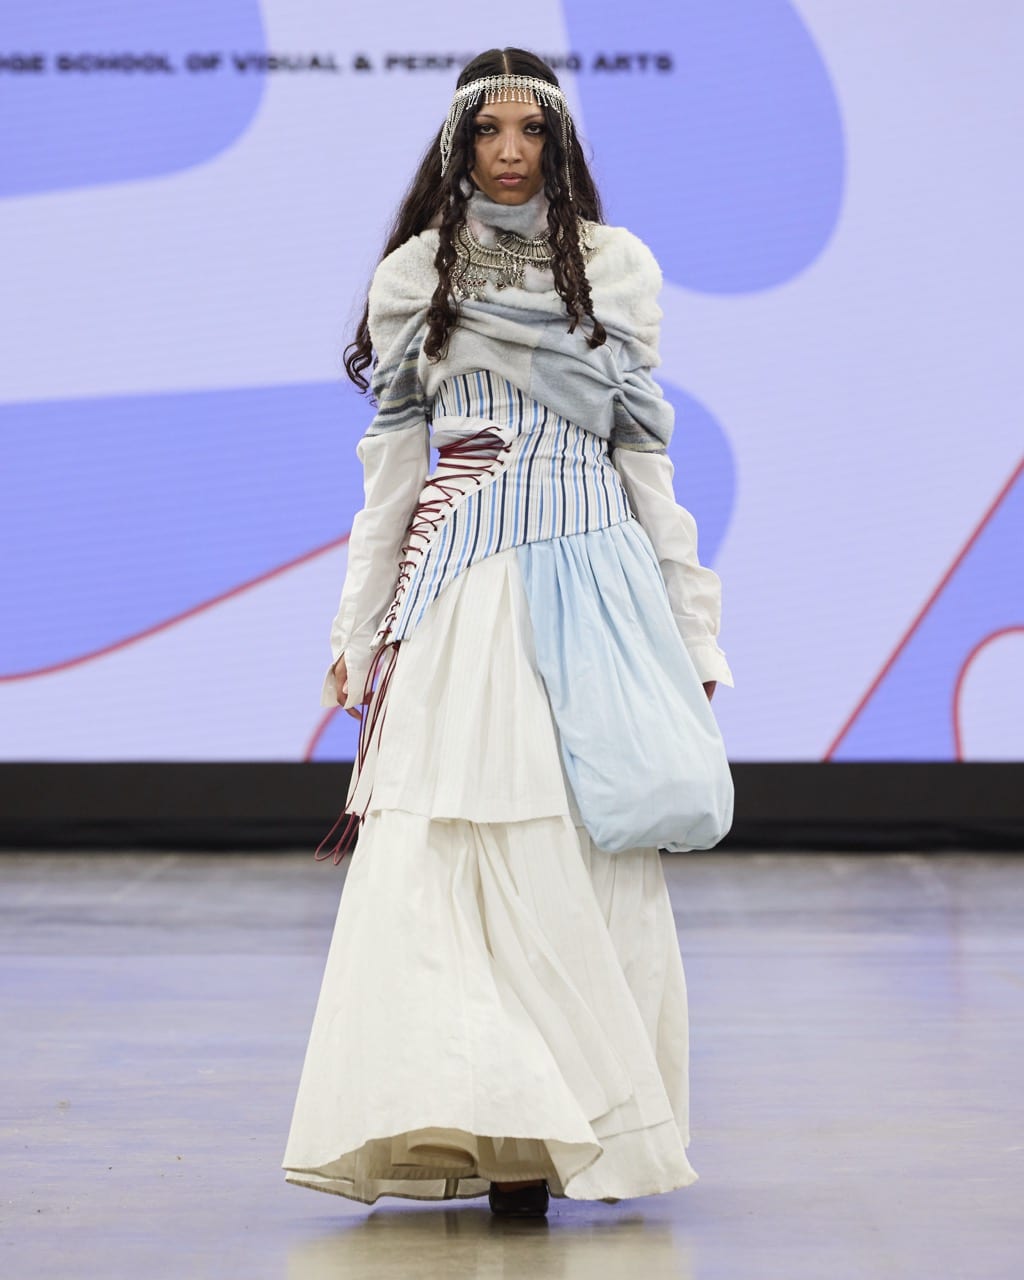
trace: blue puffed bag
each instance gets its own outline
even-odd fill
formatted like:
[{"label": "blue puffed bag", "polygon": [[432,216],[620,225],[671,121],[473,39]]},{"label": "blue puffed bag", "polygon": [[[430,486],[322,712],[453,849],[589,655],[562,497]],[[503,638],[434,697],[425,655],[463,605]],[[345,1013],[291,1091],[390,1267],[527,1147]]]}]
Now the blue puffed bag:
[{"label": "blue puffed bag", "polygon": [[727,834],[733,819],[734,788],[722,736],[696,670],[677,629],[655,552],[641,525],[633,518],[609,528],[526,544],[517,549],[534,631],[538,669],[548,694],[559,736],[565,771],[584,824],[595,844],[610,854],[649,846],[678,851],[710,849]]}]

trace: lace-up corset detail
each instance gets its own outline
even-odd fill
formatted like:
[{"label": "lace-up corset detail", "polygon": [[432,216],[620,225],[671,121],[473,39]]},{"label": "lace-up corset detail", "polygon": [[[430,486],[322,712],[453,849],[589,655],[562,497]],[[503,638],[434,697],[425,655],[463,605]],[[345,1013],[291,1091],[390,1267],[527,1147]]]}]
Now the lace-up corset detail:
[{"label": "lace-up corset detail", "polygon": [[376,646],[408,637],[430,604],[455,577],[473,563],[499,551],[521,544],[609,527],[631,517],[625,491],[608,455],[607,441],[560,416],[493,373],[480,371],[448,379],[439,387],[432,404],[433,442],[438,450],[438,465],[427,479],[410,524],[400,563],[397,592],[374,641]]}]

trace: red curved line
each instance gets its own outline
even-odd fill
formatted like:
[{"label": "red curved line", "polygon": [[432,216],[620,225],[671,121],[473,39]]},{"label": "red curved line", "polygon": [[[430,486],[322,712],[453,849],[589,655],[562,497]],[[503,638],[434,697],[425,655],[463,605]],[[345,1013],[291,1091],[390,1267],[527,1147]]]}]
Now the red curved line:
[{"label": "red curved line", "polygon": [[1019,633],[1024,634],[1024,625],[1014,624],[996,630],[979,641],[969,652],[960,668],[953,691],[952,710],[954,745],[954,756],[957,761],[963,760],[960,711],[961,690],[969,667],[983,648],[1005,635]]},{"label": "red curved line", "polygon": [[340,537],[318,547],[227,590],[180,613],[133,634],[85,654],[40,668],[11,674],[0,674],[0,683],[5,683],[35,678],[84,664],[135,643],[178,624],[202,612],[315,558],[343,545],[348,541],[350,534],[346,533]]},{"label": "red curved line", "polygon": [[332,708],[325,713],[306,746],[301,758],[303,762],[311,762],[314,751],[332,719],[341,708],[340,706]]},{"label": "red curved line", "polygon": [[824,754],[823,760],[830,760],[851,727],[918,629],[924,618],[970,551],[999,506],[1024,470],[1023,458],[985,512],[977,526],[929,596],[900,641],[844,723]]}]

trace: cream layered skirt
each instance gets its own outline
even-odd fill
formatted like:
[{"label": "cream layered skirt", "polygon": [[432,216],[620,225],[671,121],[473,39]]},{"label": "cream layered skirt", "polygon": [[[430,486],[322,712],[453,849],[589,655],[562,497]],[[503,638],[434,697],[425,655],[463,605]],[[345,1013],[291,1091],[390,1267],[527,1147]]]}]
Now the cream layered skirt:
[{"label": "cream layered skirt", "polygon": [[609,855],[593,845],[580,821],[561,764],[557,733],[535,659],[530,618],[516,548],[492,555],[465,570],[435,601],[398,653],[379,747],[363,771],[372,799],[346,879],[303,1067],[283,1164],[288,1181],[372,1204],[383,1195],[439,1200],[486,1194],[489,1182],[546,1178],[554,1196],[612,1200],[667,1191],[697,1180],[688,1160],[688,1022],[685,980],[667,888],[656,848]]}]

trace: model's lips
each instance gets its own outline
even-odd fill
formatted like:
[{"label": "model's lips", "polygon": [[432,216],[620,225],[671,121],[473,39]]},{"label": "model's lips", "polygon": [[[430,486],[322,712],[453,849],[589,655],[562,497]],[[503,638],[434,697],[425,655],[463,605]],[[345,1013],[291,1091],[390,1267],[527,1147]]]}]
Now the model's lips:
[{"label": "model's lips", "polygon": [[496,180],[507,185],[513,185],[525,181],[525,175],[508,173],[498,175]]}]

